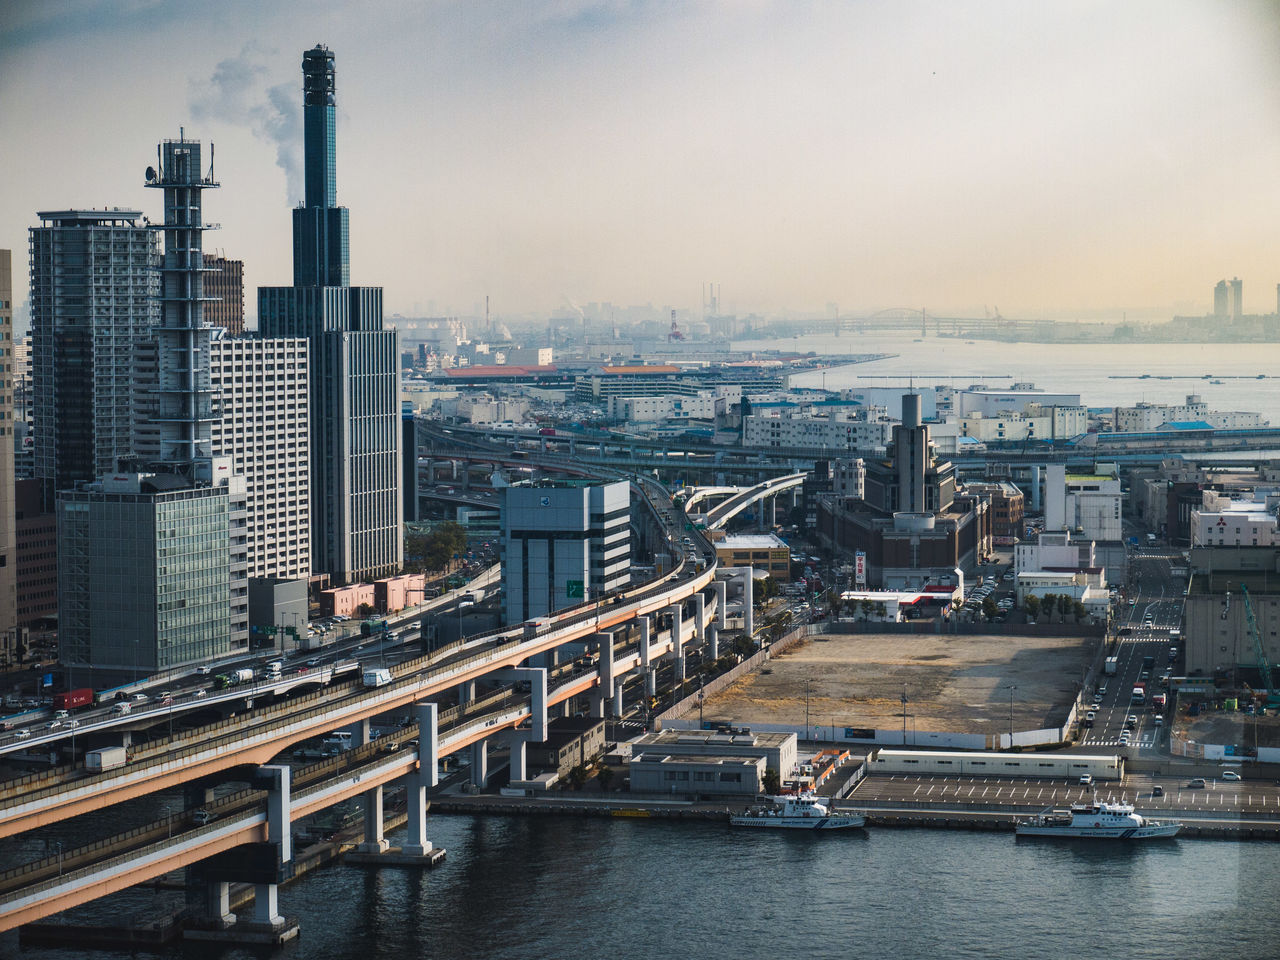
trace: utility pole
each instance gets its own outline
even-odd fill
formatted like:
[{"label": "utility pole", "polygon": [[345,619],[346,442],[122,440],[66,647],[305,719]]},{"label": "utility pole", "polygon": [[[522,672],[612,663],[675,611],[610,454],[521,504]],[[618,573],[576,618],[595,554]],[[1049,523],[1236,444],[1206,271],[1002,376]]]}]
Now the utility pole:
[{"label": "utility pole", "polygon": [[906,685],[904,682],[901,698],[903,725],[902,741],[904,748],[907,743],[906,731],[907,721],[907,705],[908,701],[906,689]]},{"label": "utility pole", "polygon": [[1013,736],[1014,732],[1013,719],[1013,696],[1017,686],[1013,684],[1008,685],[1010,699],[1009,714],[1009,748],[1012,749],[1013,745]]}]

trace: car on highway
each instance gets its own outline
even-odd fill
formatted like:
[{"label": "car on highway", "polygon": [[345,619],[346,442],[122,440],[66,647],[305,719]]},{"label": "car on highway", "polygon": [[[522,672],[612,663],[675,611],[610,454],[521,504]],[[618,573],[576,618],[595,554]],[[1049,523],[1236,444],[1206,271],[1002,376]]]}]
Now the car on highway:
[{"label": "car on highway", "polygon": [[206,825],[216,819],[216,814],[204,809],[197,809],[192,815],[192,821],[193,825],[198,826]]},{"label": "car on highway", "polygon": [[1131,729],[1137,727],[1138,719],[1136,715],[1131,714],[1126,717],[1126,725]]},{"label": "car on highway", "polygon": [[148,695],[141,693],[135,693],[130,698],[131,701],[136,704],[141,704],[149,701]]},{"label": "car on highway", "polygon": [[26,739],[31,737],[31,729],[23,728],[14,731],[12,735],[14,739]]},{"label": "car on highway", "polygon": [[1153,724],[1157,726],[1163,725],[1164,719],[1163,714],[1156,714],[1153,719]]},{"label": "car on highway", "polygon": [[1226,770],[1221,773],[1221,779],[1225,781],[1239,781],[1242,779],[1240,774],[1231,770]]},{"label": "car on highway", "polygon": [[1099,696],[1105,696],[1108,690],[1108,686],[1104,683],[1097,691]]}]

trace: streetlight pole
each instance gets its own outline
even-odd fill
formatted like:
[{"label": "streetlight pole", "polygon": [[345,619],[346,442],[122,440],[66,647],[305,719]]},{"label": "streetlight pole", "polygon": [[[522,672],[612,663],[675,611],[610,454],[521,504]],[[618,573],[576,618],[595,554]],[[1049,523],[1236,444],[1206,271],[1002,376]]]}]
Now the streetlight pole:
[{"label": "streetlight pole", "polygon": [[1013,684],[1008,685],[1010,699],[1009,714],[1009,748],[1012,749],[1013,745],[1013,736],[1014,732],[1013,719],[1013,696],[1017,686]]},{"label": "streetlight pole", "polygon": [[904,682],[901,698],[903,725],[902,741],[904,748],[907,743],[906,733],[907,717],[907,705],[908,701],[905,682]]},{"label": "streetlight pole", "polygon": [[810,721],[810,692],[811,680],[806,677],[805,684],[805,739],[808,740],[810,733],[809,725]]}]

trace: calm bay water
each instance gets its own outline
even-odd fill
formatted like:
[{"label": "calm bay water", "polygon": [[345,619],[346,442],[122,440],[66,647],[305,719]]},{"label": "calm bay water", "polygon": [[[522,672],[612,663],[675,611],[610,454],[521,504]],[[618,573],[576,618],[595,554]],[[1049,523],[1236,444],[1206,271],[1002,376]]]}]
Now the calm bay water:
[{"label": "calm bay water", "polygon": [[[890,359],[838,368],[826,373],[825,384],[829,390],[857,386],[905,386],[912,378],[918,387],[946,383],[962,386],[981,381],[992,387],[1008,386],[1012,381],[1031,381],[1046,391],[1079,392],[1085,405],[1097,407],[1139,402],[1182,403],[1187,394],[1199,393],[1212,409],[1257,411],[1275,425],[1280,425],[1280,380],[1269,378],[1280,376],[1280,344],[1172,344],[1108,345],[1019,343],[928,337],[913,343],[913,337],[878,333],[855,336],[811,336],[780,340],[735,342],[735,349],[777,349],[824,354],[883,353],[898,354]],[[796,378],[800,385],[821,386],[825,380],[819,372]],[[1114,379],[1147,373],[1154,379]],[[1206,374],[1223,382],[1217,385],[1204,378]],[[1258,374],[1268,375],[1269,379],[1256,380]]]},{"label": "calm bay water", "polygon": [[[1011,834],[885,829],[821,836],[731,831],[725,825],[592,819],[432,817],[432,836],[448,850],[448,860],[432,873],[398,869],[366,870],[335,863],[280,891],[281,908],[300,919],[303,935],[275,955],[300,960],[339,958],[655,958],[685,956],[709,960],[760,958],[1060,958],[1097,955],[1130,958],[1228,956],[1236,960],[1276,957],[1280,950],[1280,919],[1272,908],[1280,882],[1280,848],[1272,844],[1184,840],[1148,845],[1109,846],[1016,841]],[[186,948],[171,956],[250,957],[250,951]],[[85,956],[80,951],[44,950],[20,954],[61,960]],[[5,938],[2,956],[20,956],[13,938]]]}]

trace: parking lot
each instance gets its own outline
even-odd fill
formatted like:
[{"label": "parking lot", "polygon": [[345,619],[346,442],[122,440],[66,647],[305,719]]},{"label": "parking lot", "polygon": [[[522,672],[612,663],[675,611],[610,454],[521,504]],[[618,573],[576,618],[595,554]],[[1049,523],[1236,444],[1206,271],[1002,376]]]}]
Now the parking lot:
[{"label": "parking lot", "polygon": [[[1046,808],[1093,801],[1132,803],[1140,812],[1181,811],[1224,816],[1228,815],[1280,817],[1280,787],[1269,781],[1245,780],[1235,783],[1207,777],[1205,788],[1190,788],[1192,777],[1153,776],[1148,774],[1126,775],[1122,781],[1098,781],[1091,787],[1061,779],[923,776],[897,775],[867,775],[846,801],[856,806],[860,802],[916,804],[956,804]],[[1162,786],[1163,797],[1152,796],[1154,786]]]}]

